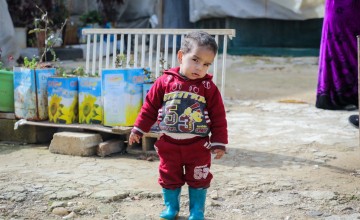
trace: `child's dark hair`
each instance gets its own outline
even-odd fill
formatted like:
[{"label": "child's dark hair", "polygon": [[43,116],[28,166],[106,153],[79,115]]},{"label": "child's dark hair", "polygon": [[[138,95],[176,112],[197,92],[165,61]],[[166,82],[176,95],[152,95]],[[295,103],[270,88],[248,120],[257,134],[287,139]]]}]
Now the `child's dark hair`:
[{"label": "child's dark hair", "polygon": [[214,52],[214,54],[216,54],[218,49],[218,46],[214,38],[209,34],[203,31],[197,31],[193,32],[186,34],[182,42],[180,50],[185,54],[189,52],[195,46],[207,47],[208,48]]}]

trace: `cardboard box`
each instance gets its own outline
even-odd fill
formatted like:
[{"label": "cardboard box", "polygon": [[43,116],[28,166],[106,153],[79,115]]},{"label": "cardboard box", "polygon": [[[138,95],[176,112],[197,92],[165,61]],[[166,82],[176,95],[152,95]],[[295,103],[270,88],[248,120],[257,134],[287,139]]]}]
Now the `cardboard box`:
[{"label": "cardboard box", "polygon": [[14,112],[14,89],[13,76],[13,72],[11,71],[0,70],[0,111],[3,112]]}]

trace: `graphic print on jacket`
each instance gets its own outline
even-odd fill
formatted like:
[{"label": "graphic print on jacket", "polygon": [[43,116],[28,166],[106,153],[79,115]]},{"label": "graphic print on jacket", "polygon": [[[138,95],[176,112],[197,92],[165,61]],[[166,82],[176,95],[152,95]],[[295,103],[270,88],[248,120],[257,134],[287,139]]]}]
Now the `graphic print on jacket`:
[{"label": "graphic print on jacket", "polygon": [[159,126],[161,130],[172,133],[186,133],[193,134],[201,136],[207,136],[210,131],[208,124],[210,122],[206,108],[206,102],[205,97],[194,93],[182,91],[173,91],[175,92],[168,93],[164,95],[163,104],[161,111],[159,111],[159,119],[161,119]]}]

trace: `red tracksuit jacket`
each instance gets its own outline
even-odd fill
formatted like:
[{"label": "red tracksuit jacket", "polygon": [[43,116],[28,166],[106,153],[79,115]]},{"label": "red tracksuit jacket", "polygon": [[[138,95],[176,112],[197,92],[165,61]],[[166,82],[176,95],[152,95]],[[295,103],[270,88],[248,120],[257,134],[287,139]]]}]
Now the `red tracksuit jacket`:
[{"label": "red tracksuit jacket", "polygon": [[212,76],[208,74],[203,78],[194,80],[190,80],[185,78],[179,74],[179,67],[165,70],[163,75],[158,78],[148,93],[145,101],[134,125],[132,131],[141,136],[144,132],[148,132],[153,124],[157,121],[162,133],[169,134],[172,136],[180,134],[186,137],[205,136],[210,135],[211,149],[221,149],[225,150],[225,146],[228,142],[227,124],[225,110],[221,95],[218,89],[212,80]]}]

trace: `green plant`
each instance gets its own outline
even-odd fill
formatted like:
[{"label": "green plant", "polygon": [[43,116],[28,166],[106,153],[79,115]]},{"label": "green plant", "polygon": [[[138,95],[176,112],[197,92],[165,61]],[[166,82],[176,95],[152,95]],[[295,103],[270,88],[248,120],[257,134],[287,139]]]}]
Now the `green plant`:
[{"label": "green plant", "polygon": [[145,68],[143,68],[144,73],[145,77],[144,82],[147,83],[153,83],[155,80],[155,78],[151,71]]},{"label": "green plant", "polygon": [[167,65],[165,65],[167,61],[162,57],[161,57],[159,61],[160,65],[160,75],[162,75],[164,71],[164,70],[172,68],[171,67],[169,63],[167,66],[168,67],[164,67]]},{"label": "green plant", "polygon": [[70,77],[77,76],[74,71],[74,69],[67,69],[63,67],[57,67],[56,70],[56,76],[63,77]]},{"label": "green plant", "polygon": [[34,56],[30,61],[28,58],[29,57],[24,57],[24,67],[32,69],[34,69],[38,66],[38,62]]},{"label": "green plant", "polygon": [[[169,64],[166,69],[165,67],[167,65],[165,65],[167,61],[163,58],[161,57],[159,61],[160,73],[159,77],[160,76],[161,76],[167,68],[168,69],[172,68],[171,67]],[[145,71],[145,70],[144,68],[145,74],[145,82],[153,82],[157,79],[156,78],[153,73],[149,71]]]},{"label": "green plant", "polygon": [[101,16],[98,11],[94,10],[83,14],[79,17],[79,20],[84,24],[82,25],[86,26],[86,24],[92,24],[97,23],[95,24],[100,24],[104,21],[103,20]]},{"label": "green plant", "polygon": [[116,68],[120,68],[126,65],[123,65],[126,63],[126,59],[125,55],[121,53],[122,54],[118,54],[116,55],[115,66]]},{"label": "green plant", "polygon": [[88,76],[90,75],[86,73],[84,67],[80,66],[76,68],[72,71],[74,75],[81,76]]},{"label": "green plant", "polygon": [[[118,68],[125,68],[126,58],[126,56],[125,55],[121,53],[116,55],[115,63],[115,67]],[[156,79],[152,71],[148,70],[147,68],[143,68],[144,73],[145,77],[144,81],[147,83],[151,83],[155,81]],[[165,67],[166,61],[165,59],[161,57],[159,61],[160,72],[160,76],[163,74],[164,70],[172,68],[171,67],[169,64],[166,69]],[[129,66],[132,67],[134,64],[133,55],[131,55],[129,62]]]},{"label": "green plant", "polygon": [[[63,77],[83,76],[87,77],[91,77],[93,76],[87,73],[86,74],[84,67],[80,66],[75,68],[67,68],[61,67],[59,66],[55,68],[57,69],[56,76]],[[99,76],[98,75],[97,71],[94,76],[95,77]]]}]

